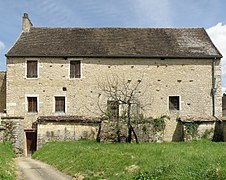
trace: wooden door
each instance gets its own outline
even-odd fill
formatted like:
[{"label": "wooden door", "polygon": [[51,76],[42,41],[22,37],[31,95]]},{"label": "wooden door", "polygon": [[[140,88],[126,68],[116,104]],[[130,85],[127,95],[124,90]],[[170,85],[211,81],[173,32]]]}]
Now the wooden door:
[{"label": "wooden door", "polygon": [[37,136],[37,132],[35,131],[27,131],[26,134],[27,150],[27,154],[29,155],[34,153],[34,151],[36,151]]}]

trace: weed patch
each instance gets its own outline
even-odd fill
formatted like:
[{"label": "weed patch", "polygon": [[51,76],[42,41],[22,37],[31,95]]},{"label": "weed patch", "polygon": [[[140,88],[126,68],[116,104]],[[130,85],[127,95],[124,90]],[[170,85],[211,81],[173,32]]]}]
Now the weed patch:
[{"label": "weed patch", "polygon": [[12,149],[11,145],[8,143],[0,143],[0,179],[8,180],[12,180],[16,179],[15,166],[13,160],[13,159],[15,156],[15,154],[13,150]]}]

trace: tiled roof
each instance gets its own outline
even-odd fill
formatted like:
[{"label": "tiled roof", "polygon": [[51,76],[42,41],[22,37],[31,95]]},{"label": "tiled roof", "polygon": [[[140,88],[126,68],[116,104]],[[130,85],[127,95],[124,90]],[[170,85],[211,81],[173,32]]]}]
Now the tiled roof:
[{"label": "tiled roof", "polygon": [[19,38],[12,48],[8,52],[5,56],[39,57],[45,56],[60,57],[136,57],[167,57],[171,58],[175,57],[188,58],[209,58],[216,57],[220,59],[221,55],[218,50],[214,46],[206,32],[203,28],[53,28],[31,27],[30,32],[22,32]]}]

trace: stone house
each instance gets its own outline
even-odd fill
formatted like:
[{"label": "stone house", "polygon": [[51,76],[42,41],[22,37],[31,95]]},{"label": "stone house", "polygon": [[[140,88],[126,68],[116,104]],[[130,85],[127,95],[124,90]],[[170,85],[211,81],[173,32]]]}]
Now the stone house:
[{"label": "stone house", "polygon": [[[23,19],[22,32],[13,46],[6,55],[7,59],[7,71],[6,114],[5,121],[17,119],[23,131],[21,138],[21,148],[25,147],[25,154],[36,149],[36,143],[39,147],[45,142],[51,140],[70,140],[84,138],[94,138],[97,132],[101,112],[97,105],[98,97],[100,93],[98,89],[98,82],[103,82],[109,77],[116,76],[128,81],[142,81],[141,91],[145,93],[141,100],[150,105],[143,113],[147,117],[158,117],[162,115],[168,115],[171,119],[167,121],[164,138],[165,141],[179,140],[179,135],[177,131],[177,118],[185,120],[190,118],[207,121],[211,120],[213,127],[216,120],[221,118],[222,113],[221,102],[221,60],[222,56],[216,48],[203,28],[56,28],[34,27],[25,12]],[[101,103],[107,107],[107,99],[103,98]]]}]

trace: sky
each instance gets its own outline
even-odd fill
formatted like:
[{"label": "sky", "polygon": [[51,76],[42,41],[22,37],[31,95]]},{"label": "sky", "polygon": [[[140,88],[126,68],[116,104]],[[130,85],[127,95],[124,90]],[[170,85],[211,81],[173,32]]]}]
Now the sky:
[{"label": "sky", "polygon": [[34,26],[45,27],[119,27],[166,28],[189,28],[204,27],[215,45],[224,57],[222,60],[222,89],[224,93],[226,90],[226,15],[225,11],[226,7],[226,0],[19,0],[0,0],[0,71],[6,71],[6,59],[5,55],[10,48],[12,47],[22,30],[22,17],[24,12],[28,13],[31,20]]}]

